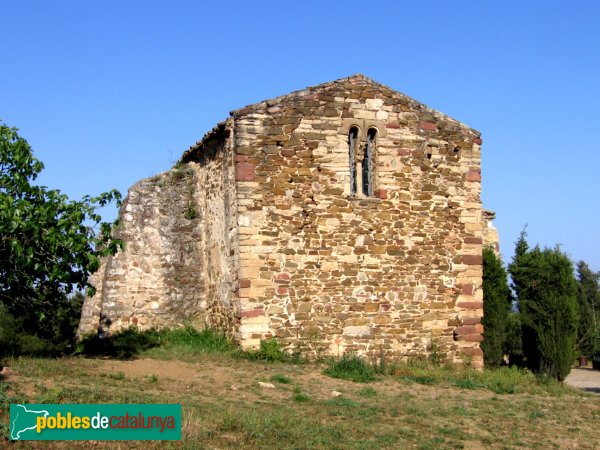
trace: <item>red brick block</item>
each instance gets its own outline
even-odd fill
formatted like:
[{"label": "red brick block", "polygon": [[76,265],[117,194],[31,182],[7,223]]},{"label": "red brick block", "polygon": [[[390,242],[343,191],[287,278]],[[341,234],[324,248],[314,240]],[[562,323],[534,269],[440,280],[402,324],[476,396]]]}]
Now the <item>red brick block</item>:
[{"label": "red brick block", "polygon": [[245,162],[240,162],[236,164],[236,181],[253,181],[255,178],[255,165]]},{"label": "red brick block", "polygon": [[464,355],[475,356],[483,356],[483,352],[480,347],[476,347],[474,348],[470,348],[462,349],[461,351]]},{"label": "red brick block", "polygon": [[242,311],[240,315],[242,318],[247,317],[245,318],[250,318],[257,317],[265,315],[264,311],[261,307],[260,309],[254,309],[250,310]]},{"label": "red brick block", "polygon": [[472,143],[480,145],[482,144],[482,140],[481,137],[476,138],[472,139]]},{"label": "red brick block", "polygon": [[280,273],[275,276],[276,281],[277,280],[289,280],[290,278],[289,273]]},{"label": "red brick block", "polygon": [[479,170],[469,170],[466,175],[466,181],[471,182],[481,182],[481,174]]},{"label": "red brick block", "polygon": [[461,294],[464,295],[472,295],[473,293],[473,285],[469,284],[467,284],[462,286]]},{"label": "red brick block", "polygon": [[382,189],[378,189],[376,192],[376,197],[382,199],[386,199],[388,198],[387,191],[388,190]]},{"label": "red brick block", "polygon": [[251,287],[251,280],[249,279],[240,279],[239,282],[239,288],[247,288]]},{"label": "red brick block", "polygon": [[477,333],[475,325],[463,325],[463,326],[456,327],[454,332],[458,335],[468,335],[475,334]]},{"label": "red brick block", "polygon": [[468,335],[457,335],[457,339],[460,341],[475,342],[482,342],[484,337],[480,334],[470,334]]},{"label": "red brick block", "polygon": [[287,157],[291,157],[295,155],[296,153],[297,152],[293,149],[284,149],[280,152],[282,156]]},{"label": "red brick block", "polygon": [[467,244],[482,244],[483,241],[481,237],[473,237],[469,236],[464,239],[464,242]]},{"label": "red brick block", "polygon": [[480,265],[484,262],[483,261],[482,255],[462,255],[461,260],[462,263],[468,265]]},{"label": "red brick block", "polygon": [[478,302],[474,301],[472,302],[459,302],[457,303],[457,307],[465,309],[482,309],[483,307],[483,302]]},{"label": "red brick block", "polygon": [[248,160],[248,156],[246,155],[235,155],[234,160],[236,163],[240,162],[244,162]]},{"label": "red brick block", "polygon": [[421,122],[419,126],[420,126],[421,129],[428,131],[433,131],[437,130],[437,125],[433,122]]},{"label": "red brick block", "polygon": [[481,319],[482,318],[476,317],[467,317],[462,319],[462,323],[465,325],[476,325],[480,323]]}]

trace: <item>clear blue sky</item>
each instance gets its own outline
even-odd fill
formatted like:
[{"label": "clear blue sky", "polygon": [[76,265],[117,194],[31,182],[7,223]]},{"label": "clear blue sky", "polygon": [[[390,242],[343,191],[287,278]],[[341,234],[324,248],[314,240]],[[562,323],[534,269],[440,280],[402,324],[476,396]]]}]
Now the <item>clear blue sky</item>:
[{"label": "clear blue sky", "polygon": [[600,173],[600,4],[597,0],[563,1],[337,1],[159,1],[0,1],[2,55],[0,59],[0,119],[18,128],[47,167],[40,182],[76,198],[115,187],[124,192],[137,180],[168,169],[180,154],[235,108],[313,85],[360,72],[480,130],[483,135],[483,198],[485,207],[496,211],[504,260],[510,259],[521,228],[527,223],[530,242],[546,246],[560,245],[574,260],[585,259],[594,270],[600,270],[599,207]]}]

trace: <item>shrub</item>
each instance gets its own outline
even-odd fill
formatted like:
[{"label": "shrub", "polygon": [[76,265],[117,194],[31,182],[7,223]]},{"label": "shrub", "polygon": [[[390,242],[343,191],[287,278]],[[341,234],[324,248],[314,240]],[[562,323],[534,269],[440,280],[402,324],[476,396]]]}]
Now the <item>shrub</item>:
[{"label": "shrub", "polygon": [[129,359],[136,355],[140,352],[160,345],[161,337],[163,333],[154,329],[144,331],[140,331],[135,327],[131,327],[117,332],[107,337],[100,337],[96,334],[90,334],[83,337],[77,345],[77,353],[89,355],[98,355],[111,356],[124,359]]},{"label": "shrub", "polygon": [[[71,345],[74,340],[75,329],[72,320],[72,313],[59,308],[55,314],[33,331],[28,331],[24,325],[26,318],[22,317],[16,317],[8,311],[7,307],[0,303],[0,358],[8,356],[56,356],[71,350]],[[53,336],[48,335],[51,330],[55,330]]]},{"label": "shrub", "polygon": [[248,350],[242,354],[249,359],[271,362],[282,362],[291,359],[282,351],[281,346],[277,339],[271,338],[272,339],[260,340],[260,348],[257,350]]},{"label": "shrub", "polygon": [[168,330],[164,330],[159,337],[161,347],[168,348],[183,348],[198,353],[225,353],[238,350],[231,340],[224,334],[208,328],[199,331],[191,326]]},{"label": "shrub", "polygon": [[345,354],[339,359],[335,359],[331,360],[324,373],[330,377],[350,380],[356,382],[371,382],[377,379],[376,375],[377,371],[375,367],[369,364],[361,358],[352,354]]}]

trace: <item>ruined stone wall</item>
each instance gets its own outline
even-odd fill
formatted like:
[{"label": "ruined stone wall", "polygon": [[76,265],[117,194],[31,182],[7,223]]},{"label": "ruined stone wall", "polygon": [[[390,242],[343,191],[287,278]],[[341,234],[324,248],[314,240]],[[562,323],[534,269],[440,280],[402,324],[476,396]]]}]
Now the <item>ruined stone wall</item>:
[{"label": "ruined stone wall", "polygon": [[202,327],[206,324],[230,329],[235,314],[232,298],[237,279],[237,236],[230,225],[235,219],[233,168],[231,157],[226,156],[228,142],[223,126],[204,143],[201,154],[180,163],[169,171],[138,183],[131,188],[119,214],[121,225],[118,236],[125,243],[125,250],[103,261],[101,268],[92,281],[97,289],[96,295],[85,300],[78,334],[96,331],[111,333],[134,324],[141,329],[192,324]]},{"label": "ruined stone wall", "polygon": [[[235,152],[240,252],[240,320],[235,337],[245,346],[256,346],[261,338],[277,336],[284,344],[307,352],[341,354],[349,350],[378,359],[382,354],[389,358],[426,354],[436,344],[450,362],[470,361],[481,366],[482,312],[481,268],[482,228],[480,193],[480,141],[479,133],[396,92],[359,76],[258,104],[235,112]],[[370,126],[378,129],[374,154],[374,197],[350,196],[348,129],[355,124],[364,137]]]},{"label": "ruined stone wall", "polygon": [[482,218],[483,234],[483,246],[492,248],[497,256],[500,256],[499,237],[498,231],[492,222],[496,216],[494,212],[486,210],[483,210]]},{"label": "ruined stone wall", "polygon": [[198,199],[197,208],[202,217],[202,265],[205,269],[203,275],[206,284],[197,287],[207,302],[207,310],[206,325],[232,334],[239,314],[239,301],[237,296],[239,265],[239,258],[236,187],[232,146],[231,123],[227,122],[218,126],[209,137],[205,137],[199,147],[192,148],[183,157],[184,163],[200,168],[197,179]]}]

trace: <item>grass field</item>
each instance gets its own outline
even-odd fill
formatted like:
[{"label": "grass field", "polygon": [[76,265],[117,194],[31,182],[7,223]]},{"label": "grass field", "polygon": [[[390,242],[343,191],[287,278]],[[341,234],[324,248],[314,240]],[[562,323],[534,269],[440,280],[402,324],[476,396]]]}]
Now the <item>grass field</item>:
[{"label": "grass field", "polygon": [[[16,374],[5,377],[0,384],[0,447],[17,449],[34,448],[92,448],[281,449],[342,449],[417,448],[421,449],[538,448],[600,448],[600,397],[539,379],[528,373],[509,369],[483,372],[436,367],[422,361],[389,367],[386,374],[376,373],[363,384],[346,378],[348,371],[362,369],[353,363],[345,366],[269,362],[259,357],[242,357],[230,347],[210,344],[213,348],[203,351],[176,339],[169,344],[147,350],[132,360],[120,360],[106,357],[49,359],[15,358],[5,362]],[[179,442],[8,442],[5,437],[8,433],[8,404],[17,402],[42,403],[181,403],[183,411],[183,439]],[[260,388],[258,381],[272,383],[276,388]],[[332,397],[332,391],[338,391],[342,396]]]}]

